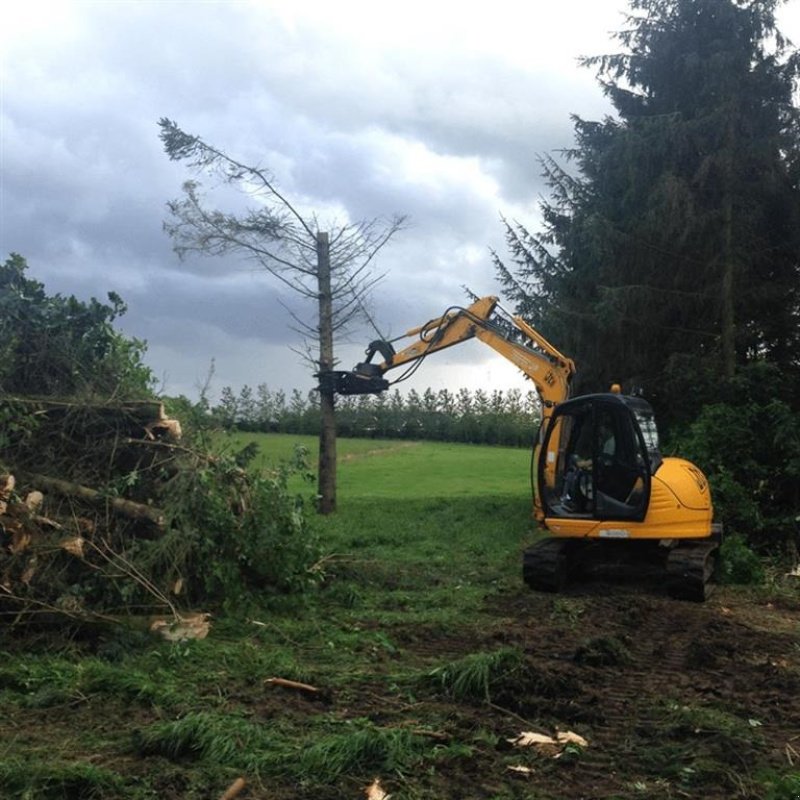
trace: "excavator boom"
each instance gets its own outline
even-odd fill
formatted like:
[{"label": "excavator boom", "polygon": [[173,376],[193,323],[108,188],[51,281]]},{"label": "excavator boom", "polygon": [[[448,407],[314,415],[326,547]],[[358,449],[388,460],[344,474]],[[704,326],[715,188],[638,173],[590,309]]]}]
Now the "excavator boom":
[{"label": "excavator boom", "polygon": [[[350,372],[332,373],[333,389],[340,394],[376,393],[388,389],[391,384],[384,376],[392,370],[418,362],[429,355],[473,338],[477,338],[514,364],[533,382],[542,401],[543,418],[547,419],[555,406],[569,398],[571,381],[575,371],[575,365],[521,318],[504,312],[505,325],[499,315],[498,297],[489,296],[478,299],[467,308],[455,307],[449,309],[442,315],[408,331],[393,341],[373,341],[367,350],[367,359]],[[394,343],[412,338],[411,343],[399,350],[395,350]],[[379,354],[383,361],[373,363],[373,358]]]}]

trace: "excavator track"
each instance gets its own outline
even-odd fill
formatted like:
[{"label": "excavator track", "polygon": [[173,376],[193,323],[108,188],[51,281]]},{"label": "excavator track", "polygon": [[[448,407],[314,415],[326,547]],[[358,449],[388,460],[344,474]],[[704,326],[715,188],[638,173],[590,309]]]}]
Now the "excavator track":
[{"label": "excavator track", "polygon": [[551,537],[540,541],[525,550],[523,556],[523,579],[528,586],[535,590],[549,592],[560,592],[565,588],[570,568],[570,551],[573,543],[569,540]]},{"label": "excavator track", "polygon": [[714,586],[712,580],[719,543],[717,539],[685,541],[672,547],[665,559],[651,550],[645,551],[643,543],[630,544],[625,559],[621,551],[611,552],[596,549],[579,540],[551,537],[542,540],[525,550],[523,557],[523,579],[530,588],[539,591],[555,593],[565,590],[569,575],[576,571],[584,575],[612,575],[617,578],[627,575],[665,576],[668,593],[674,598],[703,603],[712,594]]},{"label": "excavator track", "polygon": [[711,541],[681,543],[671,549],[667,558],[666,567],[669,593],[674,598],[700,602],[705,601],[713,591],[714,585],[711,580],[714,570],[719,542]]}]

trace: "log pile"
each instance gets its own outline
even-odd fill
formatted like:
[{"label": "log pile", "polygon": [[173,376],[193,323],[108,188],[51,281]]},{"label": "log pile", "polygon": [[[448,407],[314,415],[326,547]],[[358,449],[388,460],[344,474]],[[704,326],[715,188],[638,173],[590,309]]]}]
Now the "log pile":
[{"label": "log pile", "polygon": [[160,504],[177,469],[181,432],[179,421],[168,418],[160,401],[94,404],[5,397],[0,404],[0,624],[45,611],[78,614],[83,609],[100,606],[109,581],[119,580],[129,566],[133,580],[137,569],[123,555],[137,539],[155,539],[163,533],[166,519]]}]

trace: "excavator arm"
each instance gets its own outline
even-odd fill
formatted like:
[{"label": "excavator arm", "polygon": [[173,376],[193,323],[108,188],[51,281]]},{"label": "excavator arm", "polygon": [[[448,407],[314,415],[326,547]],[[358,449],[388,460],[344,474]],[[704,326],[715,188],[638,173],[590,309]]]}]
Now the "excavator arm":
[{"label": "excavator arm", "polygon": [[[499,306],[497,297],[487,296],[477,300],[467,308],[455,307],[447,310],[443,315],[409,331],[392,341],[372,341],[366,352],[367,358],[350,372],[335,372],[320,376],[321,380],[331,382],[327,385],[339,394],[354,394],[375,393],[388,389],[391,384],[384,376],[390,371],[406,366],[413,370],[415,364],[432,354],[473,338],[477,338],[514,364],[533,382],[542,401],[544,421],[548,419],[556,405],[569,398],[571,380],[576,370],[573,361],[562,354],[519,316],[508,314]],[[414,341],[397,351],[394,344],[409,339]],[[501,324],[494,318],[500,312],[505,315],[506,325]],[[383,360],[373,363],[376,354]]]}]

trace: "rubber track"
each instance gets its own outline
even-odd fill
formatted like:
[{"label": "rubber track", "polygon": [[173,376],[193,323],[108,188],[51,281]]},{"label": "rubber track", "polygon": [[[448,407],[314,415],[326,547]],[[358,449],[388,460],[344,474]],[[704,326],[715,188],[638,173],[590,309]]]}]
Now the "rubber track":
[{"label": "rubber track", "polygon": [[706,542],[689,542],[675,546],[670,552],[667,561],[667,578],[670,593],[674,598],[703,602],[710,596],[714,586],[710,582],[714,568],[715,554],[719,544],[715,540]]},{"label": "rubber track", "polygon": [[528,586],[535,590],[549,592],[558,592],[563,590],[567,579],[568,553],[571,543],[568,539],[547,538],[526,549],[523,556],[523,579]]}]

